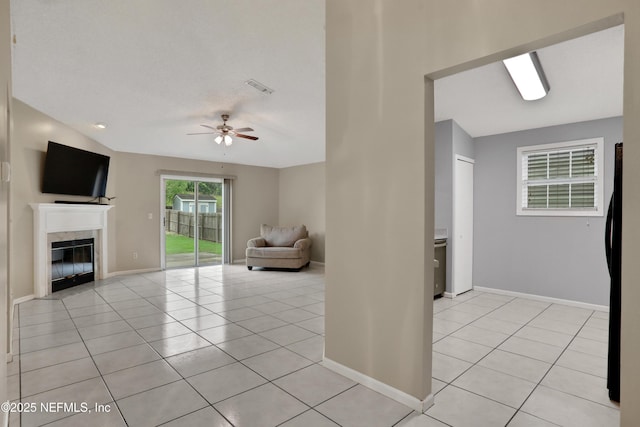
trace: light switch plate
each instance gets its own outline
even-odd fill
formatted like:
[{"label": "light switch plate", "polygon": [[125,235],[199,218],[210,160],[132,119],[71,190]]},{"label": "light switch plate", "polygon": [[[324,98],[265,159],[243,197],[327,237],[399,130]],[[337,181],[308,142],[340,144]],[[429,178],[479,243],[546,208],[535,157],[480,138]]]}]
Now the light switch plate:
[{"label": "light switch plate", "polygon": [[3,182],[9,182],[11,178],[11,166],[9,162],[1,162],[0,165],[0,180]]}]

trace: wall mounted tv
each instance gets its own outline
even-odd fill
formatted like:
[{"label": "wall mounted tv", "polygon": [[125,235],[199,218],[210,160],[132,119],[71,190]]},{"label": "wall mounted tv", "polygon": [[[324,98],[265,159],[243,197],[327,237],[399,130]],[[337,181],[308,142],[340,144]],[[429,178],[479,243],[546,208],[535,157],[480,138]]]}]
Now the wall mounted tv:
[{"label": "wall mounted tv", "polygon": [[42,192],[47,193],[67,195],[86,196],[97,198],[105,196],[107,183],[107,178],[110,158],[111,157],[49,141],[46,156],[42,187]]}]

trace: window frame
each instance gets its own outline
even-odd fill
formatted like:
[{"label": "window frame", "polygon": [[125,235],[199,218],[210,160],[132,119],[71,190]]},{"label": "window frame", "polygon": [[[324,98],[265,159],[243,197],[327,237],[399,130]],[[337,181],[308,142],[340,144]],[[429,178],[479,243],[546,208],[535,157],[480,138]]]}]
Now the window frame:
[{"label": "window frame", "polygon": [[[535,145],[517,147],[516,206],[516,215],[521,216],[553,216],[576,217],[603,217],[605,207],[604,192],[604,137],[593,138]],[[546,152],[567,149],[579,149],[588,146],[595,146],[595,168],[596,174],[594,182],[595,186],[594,196],[595,198],[595,208],[578,208],[574,207],[566,208],[528,208],[523,206],[523,157],[538,152]]]}]

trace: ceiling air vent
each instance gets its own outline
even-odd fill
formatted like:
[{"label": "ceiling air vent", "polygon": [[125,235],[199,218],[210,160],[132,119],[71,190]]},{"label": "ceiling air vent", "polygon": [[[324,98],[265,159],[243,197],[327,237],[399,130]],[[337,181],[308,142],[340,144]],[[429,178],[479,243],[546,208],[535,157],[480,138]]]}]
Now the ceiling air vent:
[{"label": "ceiling air vent", "polygon": [[245,82],[245,83],[253,87],[259,91],[265,94],[271,94],[273,93],[273,89],[271,89],[259,82],[253,79],[251,79]]}]

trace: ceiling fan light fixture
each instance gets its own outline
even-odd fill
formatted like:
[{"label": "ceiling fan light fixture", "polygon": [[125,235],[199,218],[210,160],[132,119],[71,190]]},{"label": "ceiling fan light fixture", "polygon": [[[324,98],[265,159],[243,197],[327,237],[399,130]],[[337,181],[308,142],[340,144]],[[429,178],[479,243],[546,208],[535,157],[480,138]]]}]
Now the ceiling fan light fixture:
[{"label": "ceiling fan light fixture", "polygon": [[503,62],[511,78],[524,100],[529,101],[541,99],[548,94],[550,87],[543,70],[536,52],[531,52],[504,60]]},{"label": "ceiling fan light fixture", "polygon": [[258,137],[241,133],[242,132],[253,132],[253,129],[249,127],[235,128],[226,124],[230,114],[222,114],[223,124],[215,127],[207,124],[201,124],[201,126],[207,129],[207,132],[188,133],[187,135],[208,135],[215,134],[214,141],[219,145],[224,142],[225,146],[231,146],[233,142],[232,136],[235,137],[252,140],[254,141],[259,139]]}]

